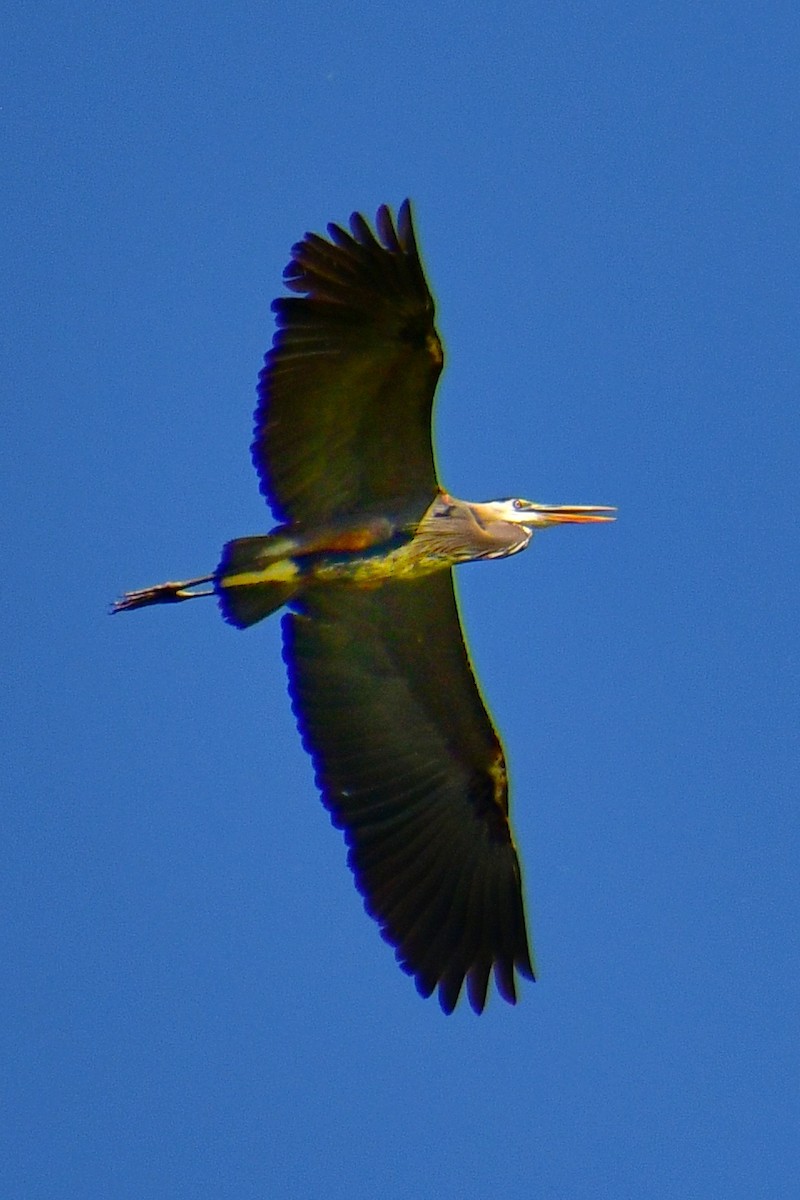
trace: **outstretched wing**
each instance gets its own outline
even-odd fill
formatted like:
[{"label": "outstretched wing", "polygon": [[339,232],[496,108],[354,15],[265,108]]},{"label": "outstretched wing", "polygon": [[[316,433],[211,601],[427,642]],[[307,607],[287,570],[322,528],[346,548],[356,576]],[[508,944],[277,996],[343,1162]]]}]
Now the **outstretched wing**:
[{"label": "outstretched wing", "polygon": [[415,976],[418,990],[427,997],[438,987],[442,1009],[452,1012],[466,978],[471,1006],[482,1012],[492,967],[500,994],[512,1004],[516,1000],[514,972],[534,978],[526,930],[519,863],[509,827],[507,780],[502,748],[481,699],[462,638],[451,572],[443,571],[413,580],[391,581],[376,589],[345,589],[336,585],[307,591],[301,612],[284,617],[284,654],[290,673],[290,690],[304,743],[312,756],[323,798],[335,825],[344,830],[351,866],[368,911],[378,922],[404,970]]},{"label": "outstretched wing", "polygon": [[420,260],[407,199],[400,208],[396,227],[389,209],[382,205],[376,216],[377,238],[361,214],[352,214],[349,233],[336,224],[328,225],[329,240],[311,233],[295,246],[284,276],[288,288],[302,295],[278,298],[273,304],[278,327],[260,378],[252,452],[261,487],[278,521],[319,522],[341,515],[384,507],[386,502],[419,503],[421,513],[434,497],[437,481],[431,438],[431,411],[444,354],[434,324],[434,307]]}]

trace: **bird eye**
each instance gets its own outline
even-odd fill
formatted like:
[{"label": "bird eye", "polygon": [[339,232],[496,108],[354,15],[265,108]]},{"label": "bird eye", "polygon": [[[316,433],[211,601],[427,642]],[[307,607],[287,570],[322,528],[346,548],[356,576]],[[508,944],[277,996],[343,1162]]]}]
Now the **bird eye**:
[{"label": "bird eye", "polygon": [[513,508],[518,511],[522,510],[525,507],[522,501],[516,498],[513,502]]}]

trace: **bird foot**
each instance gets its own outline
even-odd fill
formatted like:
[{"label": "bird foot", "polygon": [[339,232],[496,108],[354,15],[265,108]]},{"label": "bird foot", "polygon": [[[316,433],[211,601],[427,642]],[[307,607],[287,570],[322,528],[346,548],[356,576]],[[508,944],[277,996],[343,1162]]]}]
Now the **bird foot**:
[{"label": "bird foot", "polygon": [[124,593],[122,597],[113,603],[110,610],[111,614],[160,603],[174,603],[214,594],[213,590],[199,591],[189,590],[196,584],[209,581],[210,577],[199,580],[195,580],[176,582],[167,582],[144,589]]}]

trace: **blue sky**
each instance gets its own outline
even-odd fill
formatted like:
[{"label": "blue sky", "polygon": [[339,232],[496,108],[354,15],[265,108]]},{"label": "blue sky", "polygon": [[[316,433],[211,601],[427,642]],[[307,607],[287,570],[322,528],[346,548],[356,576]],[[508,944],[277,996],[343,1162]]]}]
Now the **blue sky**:
[{"label": "blue sky", "polygon": [[[798,63],[800,22],[795,5],[366,3],[58,4],[12,4],[0,116],[6,221],[2,468],[4,672],[3,1072],[11,1144],[0,1158],[0,1193],[10,1198],[366,1198],[793,1196],[798,1173],[797,470],[798,430]],[[105,606],[120,590],[210,569],[225,539],[269,528],[248,455],[255,384],[289,247],[304,231],[411,195],[449,359],[436,418],[442,479],[458,495],[620,505],[617,525],[546,532],[518,559],[463,568],[459,579],[471,650],[507,748],[539,979],[514,1010],[494,999],[480,1020],[464,1005],[450,1018],[419,998],[362,910],[291,720],[275,620],[238,634],[207,603],[108,618]]]}]

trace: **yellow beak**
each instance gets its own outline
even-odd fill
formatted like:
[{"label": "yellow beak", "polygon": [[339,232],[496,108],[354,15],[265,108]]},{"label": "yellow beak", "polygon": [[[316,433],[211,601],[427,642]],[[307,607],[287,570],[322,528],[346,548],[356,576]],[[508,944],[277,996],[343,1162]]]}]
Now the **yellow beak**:
[{"label": "yellow beak", "polygon": [[615,515],[605,515],[617,513],[616,507],[594,506],[537,506],[537,513],[544,524],[579,523],[594,523],[614,521],[616,519]]}]

